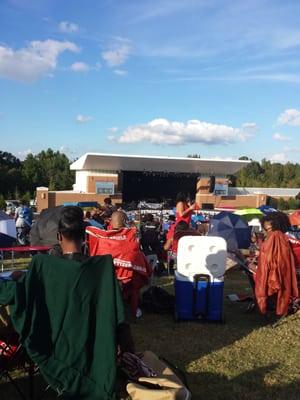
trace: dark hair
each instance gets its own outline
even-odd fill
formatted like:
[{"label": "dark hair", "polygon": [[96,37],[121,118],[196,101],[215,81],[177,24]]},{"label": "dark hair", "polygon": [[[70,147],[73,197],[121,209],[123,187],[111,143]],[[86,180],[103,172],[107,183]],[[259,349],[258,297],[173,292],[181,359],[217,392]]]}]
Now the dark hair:
[{"label": "dark hair", "polygon": [[111,197],[110,199],[109,197],[104,199],[104,203],[107,204],[111,205],[112,203]]},{"label": "dark hair", "polygon": [[154,215],[150,213],[146,213],[148,214],[145,214],[143,220],[145,223],[149,222],[153,222],[154,220]]},{"label": "dark hair", "polygon": [[58,225],[58,232],[69,240],[79,241],[84,238],[85,231],[85,227],[83,219],[83,212],[81,208],[76,206],[65,206],[62,210],[60,219]]},{"label": "dark hair", "polygon": [[176,225],[174,233],[185,231],[189,230],[189,224],[187,222],[183,221],[179,221]]},{"label": "dark hair", "polygon": [[90,219],[91,217],[91,212],[90,211],[86,211],[85,213],[85,217],[86,219]]},{"label": "dark hair", "polygon": [[181,192],[179,192],[176,197],[176,205],[179,202],[186,202],[188,199],[187,195],[185,193]]},{"label": "dark hair", "polygon": [[270,222],[272,229],[272,231],[280,231],[284,233],[288,231],[291,227],[288,215],[282,212],[272,212],[266,215],[267,216],[262,217],[260,221],[262,226],[263,226],[265,222]]},{"label": "dark hair", "polygon": [[168,218],[169,221],[175,221],[175,215],[169,215]]}]

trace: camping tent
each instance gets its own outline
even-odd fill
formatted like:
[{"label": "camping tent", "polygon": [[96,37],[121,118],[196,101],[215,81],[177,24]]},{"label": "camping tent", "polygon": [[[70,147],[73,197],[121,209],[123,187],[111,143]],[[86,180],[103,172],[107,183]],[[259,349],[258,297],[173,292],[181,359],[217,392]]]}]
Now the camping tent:
[{"label": "camping tent", "polygon": [[10,247],[15,242],[16,238],[16,228],[15,221],[4,212],[0,210],[0,247]]},{"label": "camping tent", "polygon": [[33,246],[52,246],[58,243],[57,236],[58,228],[58,224],[63,206],[59,206],[57,207],[51,208],[43,210],[33,226],[30,233],[30,244]]}]

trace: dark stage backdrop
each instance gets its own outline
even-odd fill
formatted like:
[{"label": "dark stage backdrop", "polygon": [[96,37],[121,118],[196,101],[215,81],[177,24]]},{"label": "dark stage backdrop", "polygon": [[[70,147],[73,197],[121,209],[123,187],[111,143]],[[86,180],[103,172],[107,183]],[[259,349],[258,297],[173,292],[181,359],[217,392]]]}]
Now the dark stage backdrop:
[{"label": "dark stage backdrop", "polygon": [[174,201],[178,192],[183,192],[191,196],[191,200],[195,198],[196,186],[199,174],[167,173],[136,172],[134,171],[123,171],[121,174],[121,189],[123,197],[123,202],[139,201],[143,200],[159,202],[170,199]]}]

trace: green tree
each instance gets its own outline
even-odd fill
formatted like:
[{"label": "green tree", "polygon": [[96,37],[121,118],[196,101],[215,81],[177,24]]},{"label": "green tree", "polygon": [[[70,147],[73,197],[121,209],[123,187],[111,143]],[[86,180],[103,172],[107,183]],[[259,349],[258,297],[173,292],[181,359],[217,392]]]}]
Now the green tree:
[{"label": "green tree", "polygon": [[279,210],[287,210],[289,207],[288,202],[281,197],[281,198],[278,199],[278,203],[277,206]]},{"label": "green tree", "polygon": [[31,195],[29,191],[28,191],[22,196],[21,200],[27,201],[25,202],[29,204],[31,199]]},{"label": "green tree", "polygon": [[188,153],[187,158],[199,158],[200,160],[201,156],[200,154],[189,154]]},{"label": "green tree", "polygon": [[297,209],[298,203],[298,201],[297,200],[293,198],[289,198],[288,201],[288,209],[293,210]]},{"label": "green tree", "polygon": [[0,195],[0,210],[6,210],[6,204],[4,196],[1,194]]}]

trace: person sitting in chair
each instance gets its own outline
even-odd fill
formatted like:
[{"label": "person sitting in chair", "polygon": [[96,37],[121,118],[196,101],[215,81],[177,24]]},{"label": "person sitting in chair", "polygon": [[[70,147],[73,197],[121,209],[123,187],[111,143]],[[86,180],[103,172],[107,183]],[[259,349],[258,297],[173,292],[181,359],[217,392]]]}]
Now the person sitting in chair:
[{"label": "person sitting in chair", "polygon": [[152,274],[152,270],[145,256],[142,252],[138,241],[136,228],[126,228],[127,215],[121,211],[117,211],[112,214],[110,229],[105,232],[93,227],[86,227],[86,233],[88,234],[89,250],[91,255],[96,255],[111,254],[114,262],[116,276],[122,288],[123,298],[129,302],[131,307],[132,315],[139,317],[141,316],[141,311],[138,306],[139,303],[140,291],[143,286],[147,285]]},{"label": "person sitting in chair", "polygon": [[255,296],[258,307],[261,313],[265,314],[268,310],[268,306],[273,302],[275,305],[277,315],[282,316],[287,315],[292,300],[298,297],[297,281],[294,256],[290,245],[288,236],[286,234],[289,226],[288,217],[284,214],[279,212],[275,212],[269,214],[261,219],[261,223],[265,232],[266,238],[261,246],[260,251],[255,279]]},{"label": "person sitting in chair", "polygon": [[125,352],[134,350],[128,326],[125,321],[123,304],[119,286],[115,277],[112,259],[110,255],[90,257],[83,255],[81,251],[85,228],[82,211],[79,207],[64,207],[58,226],[58,238],[62,251],[62,255],[56,256],[42,254],[34,256],[27,272],[22,277],[15,277],[15,281],[0,282],[0,304],[9,305],[13,325],[18,334],[23,345],[32,361],[38,365],[41,373],[50,386],[59,393],[71,399],[101,399],[106,400],[115,398],[116,360],[118,351]]}]

